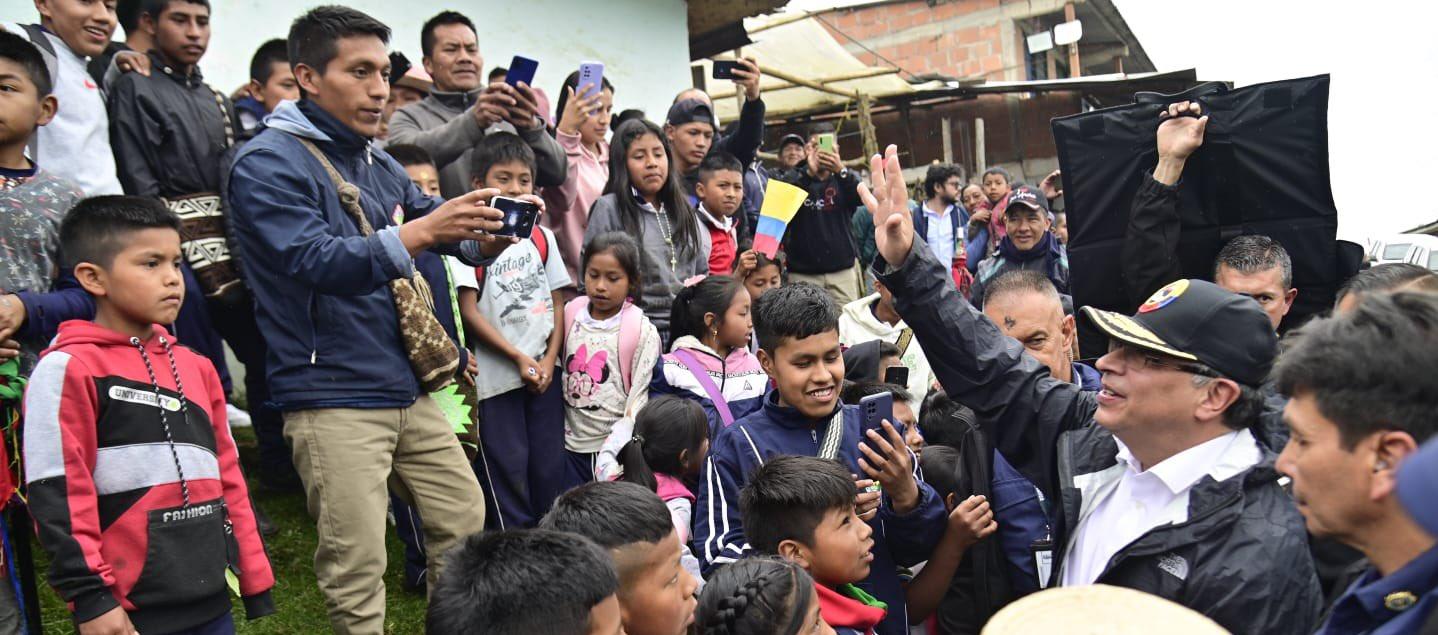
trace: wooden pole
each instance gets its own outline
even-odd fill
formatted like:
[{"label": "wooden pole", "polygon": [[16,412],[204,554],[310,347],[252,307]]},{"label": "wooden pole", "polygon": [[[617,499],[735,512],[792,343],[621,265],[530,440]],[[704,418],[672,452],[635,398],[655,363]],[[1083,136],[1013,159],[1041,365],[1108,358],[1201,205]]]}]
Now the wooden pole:
[{"label": "wooden pole", "polygon": [[860,94],[859,101],[859,115],[863,144],[866,157],[871,157],[879,153],[876,134],[872,119],[872,98]]},{"label": "wooden pole", "polygon": [[[1081,76],[1081,70],[1078,43],[1075,42],[1068,45],[1070,76],[1072,78],[1076,78]],[[1067,2],[1064,7],[1065,19],[1068,23],[1076,20],[1076,14],[1075,7],[1073,2]]]},{"label": "wooden pole", "polygon": [[803,86],[826,93],[862,101],[866,96],[854,91],[847,91],[826,86],[820,83],[793,75],[779,70],[764,66],[760,64],[761,73],[798,85]]},{"label": "wooden pole", "polygon": [[[820,84],[827,84],[888,75],[900,73],[898,68],[880,67],[851,73],[822,78],[814,81]],[[764,92],[771,93],[776,91],[807,87],[791,83],[763,87]],[[732,93],[728,92],[711,95],[712,99],[721,99],[728,98],[738,92]]]},{"label": "wooden pole", "polygon": [[983,118],[975,118],[975,156],[976,170],[977,174],[981,174],[987,170],[985,142],[985,124]]},{"label": "wooden pole", "polygon": [[954,163],[952,132],[952,123],[950,117],[944,117],[941,121],[942,147],[943,153],[943,161],[946,165]]}]

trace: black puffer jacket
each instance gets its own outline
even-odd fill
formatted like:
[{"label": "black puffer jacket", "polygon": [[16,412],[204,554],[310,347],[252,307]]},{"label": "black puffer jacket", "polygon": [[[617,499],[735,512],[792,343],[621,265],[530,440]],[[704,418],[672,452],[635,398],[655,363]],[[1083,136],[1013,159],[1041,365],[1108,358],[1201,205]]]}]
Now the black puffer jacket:
[{"label": "black puffer jacket", "polygon": [[[975,410],[998,450],[1051,499],[1059,502],[1054,509],[1055,544],[1068,546],[1079,518],[1088,510],[1083,499],[1113,483],[1121,474],[1113,435],[1093,422],[1095,395],[1051,377],[1046,367],[1024,353],[1021,345],[1004,335],[955,291],[946,271],[918,239],[905,263],[895,270],[880,262],[876,274],[894,294],[896,308],[919,339],[948,395]],[[1312,633],[1322,601],[1301,517],[1279,484],[1272,453],[1265,451],[1259,464],[1221,483],[1206,475],[1190,492],[1188,522],[1151,530],[1115,555],[1097,581],[1156,594],[1201,612],[1235,633]],[[1051,584],[1058,581],[1064,554],[1055,557]]]}]

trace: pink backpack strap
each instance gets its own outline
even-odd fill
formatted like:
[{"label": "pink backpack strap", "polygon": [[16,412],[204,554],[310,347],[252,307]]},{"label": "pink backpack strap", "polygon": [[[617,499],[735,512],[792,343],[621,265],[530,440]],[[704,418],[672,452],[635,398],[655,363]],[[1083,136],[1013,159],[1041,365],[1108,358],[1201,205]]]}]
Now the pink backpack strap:
[{"label": "pink backpack strap", "polygon": [[672,353],[673,358],[690,373],[705,391],[721,420],[724,427],[728,427],[734,422],[734,418],[727,402],[722,393],[696,356],[690,350],[679,348]]},{"label": "pink backpack strap", "polygon": [[626,392],[630,390],[632,383],[632,371],[637,350],[642,335],[643,319],[643,311],[626,300],[621,312],[620,337],[618,349],[620,360],[621,374]]},{"label": "pink backpack strap", "polygon": [[579,314],[587,308],[589,301],[587,297],[582,295],[568,302],[565,306],[564,313],[563,325],[565,336],[567,339]]},{"label": "pink backpack strap", "polygon": [[[621,310],[619,341],[618,350],[620,370],[624,388],[626,392],[630,390],[634,360],[642,334],[643,320],[643,312],[627,300]],[[590,300],[585,296],[579,296],[566,304],[564,318],[565,337],[568,337],[579,314],[587,309]]]}]

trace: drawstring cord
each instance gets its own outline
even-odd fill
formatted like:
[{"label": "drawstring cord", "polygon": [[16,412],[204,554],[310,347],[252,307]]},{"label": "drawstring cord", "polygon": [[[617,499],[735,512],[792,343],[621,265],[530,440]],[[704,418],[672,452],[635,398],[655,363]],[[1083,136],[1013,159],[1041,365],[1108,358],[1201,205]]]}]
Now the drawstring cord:
[{"label": "drawstring cord", "polygon": [[[162,400],[163,396],[152,364],[142,341],[136,337],[130,337],[130,343],[138,350],[147,370],[152,385],[155,391],[156,405],[160,415],[160,421],[173,459],[182,493],[184,507],[189,509],[191,501],[189,488],[176,447]],[[185,421],[188,422],[188,410],[184,391],[174,358],[173,351],[169,342],[164,336],[158,336],[161,344],[165,349],[179,396],[180,410]]]}]

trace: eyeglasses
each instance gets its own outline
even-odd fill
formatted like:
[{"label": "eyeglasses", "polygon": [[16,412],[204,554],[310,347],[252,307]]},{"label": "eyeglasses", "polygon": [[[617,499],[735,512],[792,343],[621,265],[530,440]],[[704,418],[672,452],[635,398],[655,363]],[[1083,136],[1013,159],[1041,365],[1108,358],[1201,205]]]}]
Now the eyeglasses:
[{"label": "eyeglasses", "polygon": [[1221,377],[1220,373],[1202,364],[1190,363],[1166,357],[1115,341],[1111,341],[1109,349],[1110,353],[1121,350],[1127,355],[1137,355],[1141,357],[1145,367],[1151,368],[1175,370],[1199,376],[1215,378]]}]

